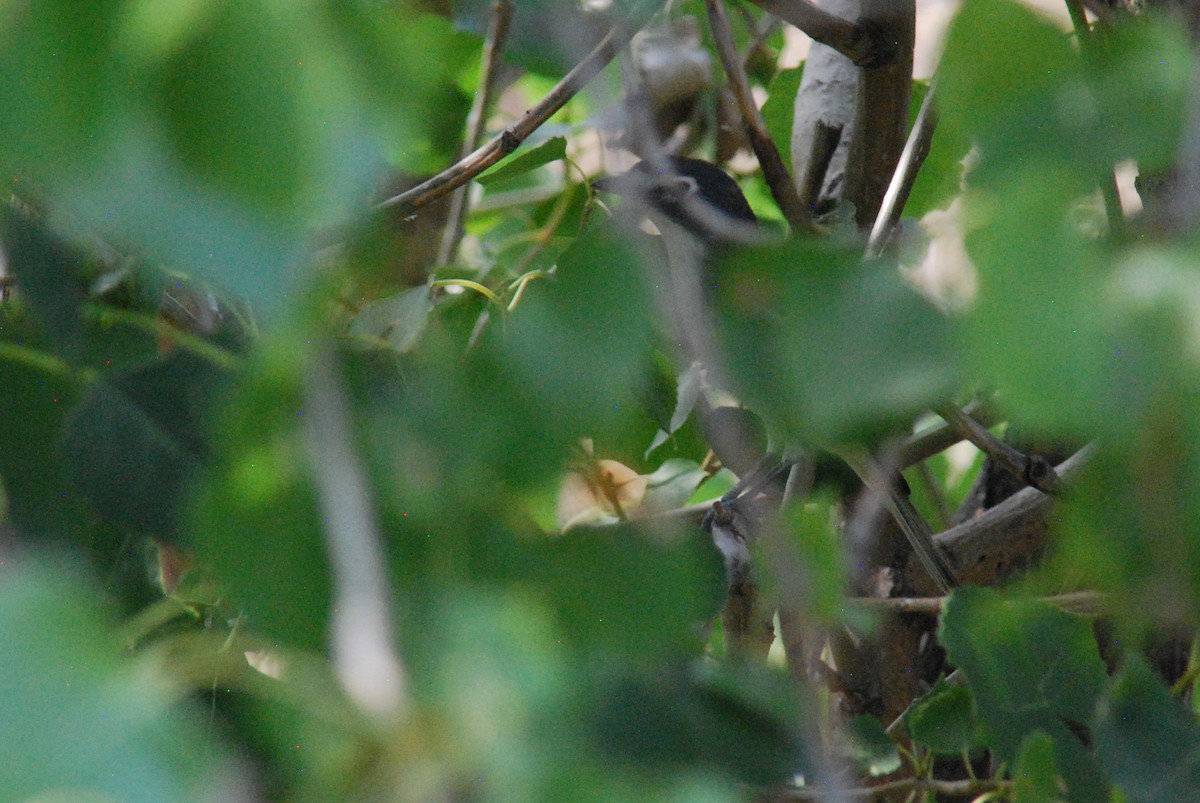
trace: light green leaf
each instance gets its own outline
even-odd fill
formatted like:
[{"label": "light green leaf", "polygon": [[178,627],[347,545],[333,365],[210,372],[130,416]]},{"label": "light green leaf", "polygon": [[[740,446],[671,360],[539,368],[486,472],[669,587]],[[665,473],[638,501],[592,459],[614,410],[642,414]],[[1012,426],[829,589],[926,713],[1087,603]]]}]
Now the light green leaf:
[{"label": "light green leaf", "polygon": [[557,160],[566,158],[566,141],[564,137],[553,137],[538,145],[521,152],[502,162],[476,178],[477,182],[484,186],[488,186],[494,183],[519,176]]}]

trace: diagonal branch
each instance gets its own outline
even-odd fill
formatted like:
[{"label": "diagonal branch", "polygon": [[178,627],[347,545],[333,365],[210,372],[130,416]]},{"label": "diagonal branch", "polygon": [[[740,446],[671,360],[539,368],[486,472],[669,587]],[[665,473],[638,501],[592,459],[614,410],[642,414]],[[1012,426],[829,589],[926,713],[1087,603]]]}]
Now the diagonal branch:
[{"label": "diagonal branch", "polygon": [[813,224],[810,210],[802,201],[779,151],[766,129],[765,123],[756,105],[734,41],[727,14],[722,0],[706,0],[709,22],[718,52],[725,66],[728,83],[736,101],[748,135],[773,197],[794,232],[811,230]]},{"label": "diagonal branch", "polygon": [[410,190],[385,200],[377,205],[376,209],[397,208],[407,212],[415,211],[463,185],[517,149],[519,145],[558,111],[581,89],[597,75],[631,39],[637,28],[633,26],[620,25],[610,30],[596,47],[559,82],[544,98],[531,108],[516,122],[491,140],[451,167]]},{"label": "diagonal branch", "polygon": [[[514,8],[512,0],[493,0],[490,23],[486,35],[478,86],[466,123],[467,130],[460,158],[465,158],[478,147],[485,131],[486,114],[494,93],[501,59]],[[453,196],[437,260],[437,265],[444,265],[454,258],[462,239],[468,203],[468,194],[464,185],[458,188]]]}]

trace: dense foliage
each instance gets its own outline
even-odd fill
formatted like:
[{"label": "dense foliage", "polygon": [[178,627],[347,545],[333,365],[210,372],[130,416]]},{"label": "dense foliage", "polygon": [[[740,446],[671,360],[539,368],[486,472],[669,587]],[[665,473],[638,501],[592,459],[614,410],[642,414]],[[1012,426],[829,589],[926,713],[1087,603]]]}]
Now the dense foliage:
[{"label": "dense foliage", "polygon": [[[693,511],[729,490],[735,478],[708,455],[695,368],[676,364],[653,286],[659,247],[589,192],[597,128],[610,130],[622,87],[619,59],[499,166],[477,177],[462,248],[438,265],[444,206],[373,206],[457,161],[491,3],[162,0],[0,0],[0,165],[7,182],[0,233],[6,275],[0,320],[0,798],[17,800],[740,799],[757,794],[783,799],[893,780],[900,795],[922,789],[1015,800],[1187,800],[1200,785],[1194,629],[1200,622],[1200,276],[1192,228],[1161,210],[1197,207],[1175,175],[1197,147],[1194,42],[1170,15],[1119,13],[1073,36],[1012,0],[967,0],[952,25],[936,79],[938,126],[904,223],[957,203],[978,290],[959,303],[929,300],[903,278],[904,248],[867,262],[849,211],[835,208],[815,233],[726,253],[714,297],[714,335],[734,396],[759,414],[774,443],[884,452],[935,422],[930,411],[980,397],[1026,448],[1077,456],[1053,505],[1026,488],[980,546],[940,510],[962,502],[983,461],[960,467],[943,450],[906,470],[916,502],[960,562],[964,586],[909,612],[866,585],[861,560],[878,561],[906,597],[932,593],[908,558],[864,558],[848,535],[881,501],[840,474],[771,518],[753,554],[757,582],[786,620],[801,619],[806,643],[743,652],[721,628],[727,569]],[[617,21],[631,32],[660,11],[657,3],[625,0],[595,12],[558,0],[518,1],[506,46],[508,102],[532,108]],[[787,150],[800,71],[777,69],[782,36],[755,6],[728,4],[773,138]],[[1140,217],[1100,201],[1118,163],[1139,171]],[[738,177],[769,233],[787,228],[760,175]],[[858,697],[849,656],[859,655],[879,684],[903,674],[906,691]],[[1172,673],[1153,647],[1183,644],[1184,662]],[[704,3],[682,2],[669,13],[705,18]],[[691,143],[711,159],[713,122]]]}]

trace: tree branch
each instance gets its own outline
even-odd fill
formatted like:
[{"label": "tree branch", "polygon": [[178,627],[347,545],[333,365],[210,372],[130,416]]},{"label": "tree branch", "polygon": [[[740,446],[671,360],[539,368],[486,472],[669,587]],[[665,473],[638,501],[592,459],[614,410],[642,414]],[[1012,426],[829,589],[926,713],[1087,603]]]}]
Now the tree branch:
[{"label": "tree branch", "polygon": [[[465,158],[477,148],[484,134],[487,110],[493,96],[501,58],[513,12],[513,0],[494,0],[492,4],[491,17],[486,35],[478,86],[466,122],[466,133],[460,159]],[[465,185],[455,190],[444,231],[436,265],[444,265],[454,258],[462,238],[468,203],[467,189]]]},{"label": "tree branch", "polygon": [[936,114],[933,109],[936,84],[930,84],[913,127],[906,142],[898,164],[886,191],[877,217],[871,231],[866,252],[866,258],[874,258],[881,253],[899,220],[922,165],[930,150],[933,135],[936,128]]},{"label": "tree branch", "polygon": [[406,212],[414,211],[441,197],[466,183],[517,149],[520,144],[564,106],[571,98],[600,72],[630,40],[637,28],[623,25],[614,27],[592,51],[561,80],[548,94],[517,121],[487,143],[441,173],[413,188],[378,204],[377,209],[398,208]]},{"label": "tree branch", "polygon": [[880,66],[895,57],[895,50],[885,38],[875,35],[872,28],[842,18],[824,11],[806,0],[751,0],[754,4],[796,27],[812,39],[833,49],[845,56],[858,66]]},{"label": "tree branch", "polygon": [[801,200],[794,183],[778,149],[766,129],[765,123],[756,105],[734,41],[727,14],[722,0],[706,0],[709,22],[718,52],[724,64],[728,82],[737,104],[753,148],[773,197],[794,232],[812,229],[811,211]]}]

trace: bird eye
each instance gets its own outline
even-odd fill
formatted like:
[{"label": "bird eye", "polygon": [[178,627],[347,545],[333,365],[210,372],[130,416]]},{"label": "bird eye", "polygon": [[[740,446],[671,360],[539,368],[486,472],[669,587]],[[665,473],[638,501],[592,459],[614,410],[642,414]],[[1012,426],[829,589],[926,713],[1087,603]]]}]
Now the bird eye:
[{"label": "bird eye", "polygon": [[697,193],[699,189],[699,185],[695,178],[682,175],[678,177],[678,189],[681,195],[688,195]]}]

